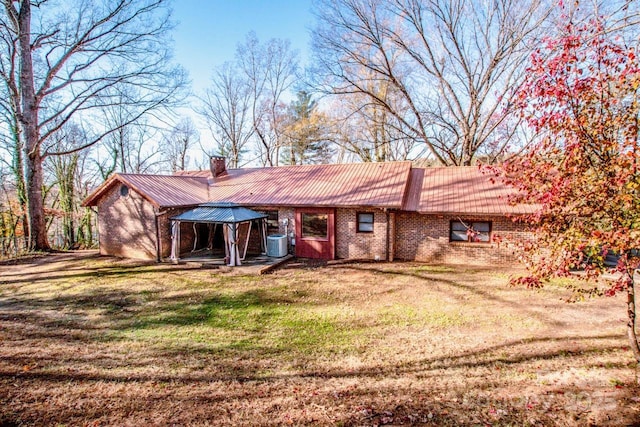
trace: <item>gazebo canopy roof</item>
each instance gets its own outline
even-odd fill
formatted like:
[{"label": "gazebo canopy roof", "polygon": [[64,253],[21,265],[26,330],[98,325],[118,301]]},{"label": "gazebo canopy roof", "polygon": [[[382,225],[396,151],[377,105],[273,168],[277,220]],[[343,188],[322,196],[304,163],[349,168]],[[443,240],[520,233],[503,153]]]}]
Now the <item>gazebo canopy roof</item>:
[{"label": "gazebo canopy roof", "polygon": [[232,224],[251,221],[268,217],[266,215],[230,202],[210,202],[204,203],[195,208],[191,209],[171,218],[171,220],[186,222],[211,223],[228,223]]}]

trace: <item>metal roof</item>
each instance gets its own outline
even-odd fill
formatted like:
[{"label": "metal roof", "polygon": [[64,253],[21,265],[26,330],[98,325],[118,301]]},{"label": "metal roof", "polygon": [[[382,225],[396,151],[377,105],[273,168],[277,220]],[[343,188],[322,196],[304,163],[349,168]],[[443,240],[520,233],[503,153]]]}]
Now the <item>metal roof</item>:
[{"label": "metal roof", "polygon": [[100,198],[116,183],[123,183],[138,192],[156,207],[191,206],[206,202],[208,198],[208,181],[207,177],[197,176],[126,174],[117,173],[113,175],[84,200],[83,205],[88,206],[96,206]]},{"label": "metal roof", "polygon": [[[101,198],[116,183],[121,182],[131,187],[157,207],[185,207],[199,205],[204,208],[203,203],[232,202],[237,205],[251,206],[328,207],[372,207],[398,209],[428,214],[488,214],[501,215],[533,213],[536,207],[525,205],[512,206],[507,199],[515,190],[482,173],[478,167],[452,167],[412,168],[410,162],[389,162],[384,163],[366,163],[288,166],[264,168],[231,169],[216,178],[211,178],[211,171],[188,171],[173,175],[114,174],[84,201],[85,206],[96,206]],[[197,211],[206,217],[212,213]]]},{"label": "metal roof", "polygon": [[232,203],[206,203],[171,218],[173,220],[185,222],[220,223],[237,223],[250,221],[267,217],[267,215],[237,205]]},{"label": "metal roof", "polygon": [[508,200],[509,196],[514,194],[515,190],[495,180],[490,176],[482,173],[478,167],[469,166],[467,167],[450,167],[416,168],[411,170],[409,187],[402,209],[406,211],[414,211],[427,214],[448,214],[452,213],[467,214],[492,214],[496,215],[525,214],[534,212],[536,207],[529,205],[511,205]]},{"label": "metal roof", "polygon": [[208,183],[207,179],[202,177],[182,176],[144,175],[140,175],[120,174],[132,187],[156,201],[160,207],[179,206],[186,206],[198,204],[206,201],[208,194]]},{"label": "metal roof", "polygon": [[402,204],[411,166],[411,162],[390,162],[386,163],[366,163],[288,166],[261,168],[231,169],[214,179],[210,188],[209,201],[232,201],[239,204],[253,206],[263,205],[296,206],[358,207],[363,206],[400,209]]}]

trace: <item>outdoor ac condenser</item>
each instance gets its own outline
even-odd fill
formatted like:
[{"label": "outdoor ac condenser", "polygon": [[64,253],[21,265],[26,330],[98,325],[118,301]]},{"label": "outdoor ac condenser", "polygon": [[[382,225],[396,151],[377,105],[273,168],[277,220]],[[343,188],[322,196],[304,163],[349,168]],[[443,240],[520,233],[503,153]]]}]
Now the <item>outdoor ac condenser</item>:
[{"label": "outdoor ac condenser", "polygon": [[283,257],[287,255],[287,239],[286,235],[280,234],[276,234],[267,236],[267,255],[271,257]]}]

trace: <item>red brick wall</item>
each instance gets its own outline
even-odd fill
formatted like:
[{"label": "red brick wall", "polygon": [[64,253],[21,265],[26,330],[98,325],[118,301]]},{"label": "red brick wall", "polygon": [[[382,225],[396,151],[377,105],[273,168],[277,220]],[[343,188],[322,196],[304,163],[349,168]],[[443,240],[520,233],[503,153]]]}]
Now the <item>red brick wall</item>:
[{"label": "red brick wall", "polygon": [[158,217],[160,240],[161,258],[169,258],[171,251],[171,233],[170,222],[169,218],[179,213],[179,211],[173,210],[164,214],[163,214]]},{"label": "red brick wall", "polygon": [[[292,208],[287,208],[268,206],[255,206],[250,209],[257,211],[271,211],[278,210],[278,219],[279,227],[278,231],[271,231],[266,234],[286,234],[288,234],[288,244],[289,252],[291,253],[293,249],[291,245],[292,238],[295,238],[295,210]],[[252,232],[250,246],[250,250],[258,247],[254,241],[254,232]],[[288,226],[284,227],[283,220],[288,218]]]},{"label": "red brick wall", "polygon": [[[387,214],[379,209],[364,209],[336,209],[336,257],[344,259],[390,259],[473,264],[510,264],[516,260],[514,245],[507,242],[486,244],[476,243],[448,242],[450,222],[459,216],[429,215],[403,212],[389,213],[389,239],[387,243]],[[98,209],[98,225],[100,233],[100,254],[145,259],[156,259],[156,236],[155,213],[153,206],[132,189],[126,197],[120,196],[120,185],[116,185],[101,199]],[[500,236],[506,239],[523,239],[531,235],[521,226],[504,217],[464,216],[463,220],[492,221],[492,236]],[[168,259],[171,251],[171,231],[169,218],[178,214],[185,209],[162,210],[158,218],[161,256]],[[295,210],[291,208],[279,208],[279,233],[285,234],[284,219],[288,219],[289,244],[295,233]],[[357,216],[358,212],[374,212],[374,233],[357,233]],[[192,224],[182,223],[181,252],[190,251],[193,243]],[[249,245],[249,253],[256,253],[260,251],[257,228],[253,228]],[[254,207],[255,210],[272,210],[274,207]]]},{"label": "red brick wall", "polygon": [[[124,197],[120,196],[120,185],[115,185],[100,201],[98,207],[98,224],[100,235],[100,254],[140,259],[156,259],[156,236],[155,211],[153,206],[135,191],[130,188],[128,196]],[[170,218],[188,209],[163,209],[158,216],[158,229],[160,237],[160,254],[163,259],[169,258],[171,251],[171,223]],[[181,228],[181,252],[187,252],[192,249],[193,241],[193,233],[192,224],[182,223]]]},{"label": "red brick wall", "polygon": [[[387,255],[387,218],[386,213],[379,209],[365,208],[360,209],[336,209],[336,257],[346,259],[372,259],[385,260]],[[357,232],[357,213],[374,213],[374,233],[365,233]]]},{"label": "red brick wall", "polygon": [[[169,258],[171,253],[171,223],[170,218],[179,214],[187,210],[188,209],[164,209],[158,219],[160,238],[161,257],[164,259]],[[192,240],[187,244],[184,239],[181,238],[182,241],[181,246],[181,251],[187,250],[191,250],[193,242]],[[191,224],[181,224],[181,233],[192,234]]]},{"label": "red brick wall", "polygon": [[506,217],[423,215],[415,213],[400,212],[396,215],[395,258],[403,260],[482,265],[492,264],[497,265],[512,264],[518,260],[514,245],[506,241],[499,243],[481,243],[449,242],[449,235],[450,221],[460,219],[470,221],[492,221],[492,236],[499,236],[506,240],[525,239],[530,235],[522,224],[515,223]]},{"label": "red brick wall", "polygon": [[[266,252],[266,248],[263,248],[262,243],[262,238],[260,229],[258,225],[254,222],[251,227],[247,249],[247,255],[257,255]],[[244,250],[247,238],[247,233],[249,230],[249,223],[239,224],[239,245],[241,256]]]},{"label": "red brick wall", "polygon": [[[364,208],[360,209],[336,209],[336,234],[335,238],[336,250],[336,257],[344,259],[377,259],[384,260],[386,255],[386,232],[387,222],[386,215],[381,209]],[[283,222],[285,218],[289,220],[287,231],[290,244],[296,229],[294,208],[278,208],[262,206],[250,207],[257,211],[273,210],[277,209],[279,217],[279,228],[278,233],[285,234],[285,229]],[[374,212],[374,233],[357,233],[357,216],[358,212]]]},{"label": "red brick wall", "polygon": [[395,234],[397,229],[396,212],[389,212],[389,226],[388,245],[389,249],[387,255],[387,261],[392,261],[395,259],[396,247],[396,243]]},{"label": "red brick wall", "polygon": [[113,189],[103,196],[98,206],[98,225],[100,236],[100,254],[142,259],[156,259],[155,215],[153,206],[134,191],[130,189],[126,197],[121,196],[120,191],[121,185],[115,185]]},{"label": "red brick wall", "polygon": [[[120,197],[120,185],[115,185],[113,189],[101,199],[98,208],[98,224],[100,232],[100,254],[142,259],[156,259],[156,232],[154,207],[137,193],[130,189],[128,197]],[[169,258],[171,251],[171,223],[170,218],[184,212],[187,208],[179,209],[163,209],[158,216],[158,228],[160,236],[160,252],[163,259]],[[280,233],[285,234],[285,228],[282,221],[285,217],[289,219],[288,231],[290,235],[295,232],[294,209],[290,208],[255,207],[254,210],[279,210],[279,217]],[[184,254],[192,250],[194,241],[193,224],[185,222],[180,225],[181,241],[180,252]],[[258,254],[262,252],[259,232],[257,227],[253,225],[248,248],[248,254]],[[242,224],[239,233],[241,249],[244,250],[247,226]]]}]

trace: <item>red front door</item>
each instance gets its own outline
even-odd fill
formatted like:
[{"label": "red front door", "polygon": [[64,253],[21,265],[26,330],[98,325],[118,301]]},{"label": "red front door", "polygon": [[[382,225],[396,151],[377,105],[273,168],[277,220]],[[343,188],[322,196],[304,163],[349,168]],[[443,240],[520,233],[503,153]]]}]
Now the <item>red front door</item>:
[{"label": "red front door", "polygon": [[303,209],[296,209],[296,256],[304,258],[311,258],[332,260],[335,256],[335,209],[309,208]]}]

